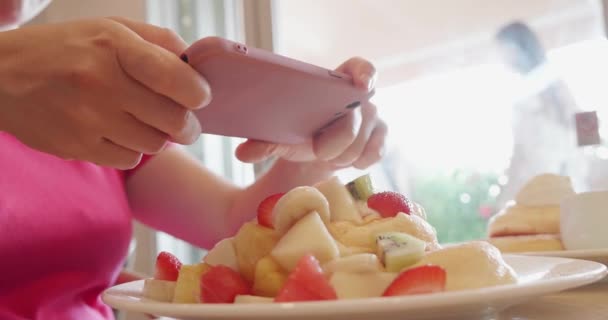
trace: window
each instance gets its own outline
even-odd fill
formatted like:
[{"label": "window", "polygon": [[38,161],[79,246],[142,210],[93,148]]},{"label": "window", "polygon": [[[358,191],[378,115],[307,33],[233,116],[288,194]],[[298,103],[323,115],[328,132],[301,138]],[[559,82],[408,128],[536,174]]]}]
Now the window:
[{"label": "window", "polygon": [[[150,23],[167,27],[179,33],[188,44],[207,36],[219,36],[238,41],[242,40],[243,35],[241,30],[242,20],[237,1],[209,0],[183,0],[177,1],[147,0],[147,16]],[[230,138],[211,135],[202,135],[193,145],[186,147],[189,151],[204,163],[206,167],[240,185],[246,185],[252,182],[254,174],[253,166],[238,162],[234,157],[235,148],[243,139]],[[194,263],[200,261],[206,251],[192,246],[165,233],[157,232],[157,253],[164,250],[174,253],[185,263]]]}]

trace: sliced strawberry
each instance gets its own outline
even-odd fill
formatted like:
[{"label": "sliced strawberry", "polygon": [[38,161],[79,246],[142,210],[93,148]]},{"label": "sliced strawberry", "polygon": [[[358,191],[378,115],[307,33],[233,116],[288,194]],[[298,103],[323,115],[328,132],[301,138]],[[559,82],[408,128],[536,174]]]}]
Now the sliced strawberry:
[{"label": "sliced strawberry", "polygon": [[368,207],[375,210],[383,217],[394,217],[397,213],[402,212],[410,215],[412,205],[410,201],[403,195],[399,193],[390,191],[387,191],[374,194],[368,198],[367,203]]},{"label": "sliced strawberry", "polygon": [[246,295],[251,294],[251,289],[247,282],[243,279],[239,273],[228,267],[223,265],[217,265],[211,267],[201,278],[201,301],[208,303],[233,303],[237,295]]},{"label": "sliced strawberry", "polygon": [[278,193],[265,198],[259,205],[257,211],[257,216],[258,224],[269,228],[273,228],[272,219],[272,213],[273,209],[277,202],[285,193]]},{"label": "sliced strawberry", "polygon": [[446,272],[442,267],[433,265],[425,265],[419,267],[413,268],[405,271],[398,275],[397,277],[384,292],[383,296],[395,296],[421,294],[425,294],[444,291],[446,284]]},{"label": "sliced strawberry", "polygon": [[325,276],[319,262],[314,256],[309,254],[300,258],[296,267],[288,277],[283,287],[279,292],[275,299],[276,302],[314,301],[321,300],[336,300],[337,296],[335,291]]},{"label": "sliced strawberry", "polygon": [[155,273],[154,278],[158,280],[176,281],[182,264],[177,257],[172,254],[164,251],[159,253],[156,260]]}]

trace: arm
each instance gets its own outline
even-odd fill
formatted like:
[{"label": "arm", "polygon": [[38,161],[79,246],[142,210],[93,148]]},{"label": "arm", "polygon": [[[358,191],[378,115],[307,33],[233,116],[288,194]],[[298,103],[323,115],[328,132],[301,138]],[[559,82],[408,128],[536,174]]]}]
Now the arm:
[{"label": "arm", "polygon": [[257,206],[262,199],[271,194],[287,190],[295,186],[315,183],[331,175],[334,171],[326,164],[300,163],[278,160],[270,170],[253,184],[246,188],[240,188],[205,168],[195,159],[180,148],[175,147],[167,149],[149,161],[132,175],[127,182],[127,193],[136,218],[146,224],[180,238],[203,248],[209,248],[217,241],[234,233],[242,223],[255,218]]}]

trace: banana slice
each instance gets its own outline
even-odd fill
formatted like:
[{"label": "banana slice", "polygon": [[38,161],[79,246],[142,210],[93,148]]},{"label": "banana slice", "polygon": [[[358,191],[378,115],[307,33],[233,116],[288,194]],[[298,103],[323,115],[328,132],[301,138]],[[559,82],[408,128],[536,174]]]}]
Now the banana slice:
[{"label": "banana slice", "polygon": [[319,215],[324,224],[328,224],[330,220],[330,216],[329,203],[323,194],[317,188],[306,186],[301,186],[293,189],[288,192],[279,199],[274,208],[272,213],[273,219],[273,225],[276,231],[280,235],[285,234],[290,227],[303,217],[315,210]]},{"label": "banana slice", "polygon": [[323,265],[323,269],[329,276],[335,272],[351,272],[355,273],[378,272],[384,272],[383,267],[378,258],[375,254],[367,253],[363,253],[334,259]]},{"label": "banana slice", "polygon": [[176,286],[176,281],[170,281],[151,279],[145,279],[144,283],[143,292],[143,297],[150,299],[163,302],[171,302],[173,298]]}]

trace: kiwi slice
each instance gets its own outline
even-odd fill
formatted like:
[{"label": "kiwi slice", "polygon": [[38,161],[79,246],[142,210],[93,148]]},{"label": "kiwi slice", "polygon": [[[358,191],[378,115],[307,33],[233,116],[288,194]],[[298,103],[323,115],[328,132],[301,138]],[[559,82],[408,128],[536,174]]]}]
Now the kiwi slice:
[{"label": "kiwi slice", "polygon": [[408,234],[396,232],[387,232],[376,235],[377,255],[384,264],[385,268],[388,272],[398,272],[418,262],[423,256],[425,252],[426,246],[425,242]]},{"label": "kiwi slice", "polygon": [[365,201],[374,193],[372,184],[371,179],[369,174],[364,174],[366,175],[361,176],[346,184],[347,188],[351,194],[355,199]]}]

